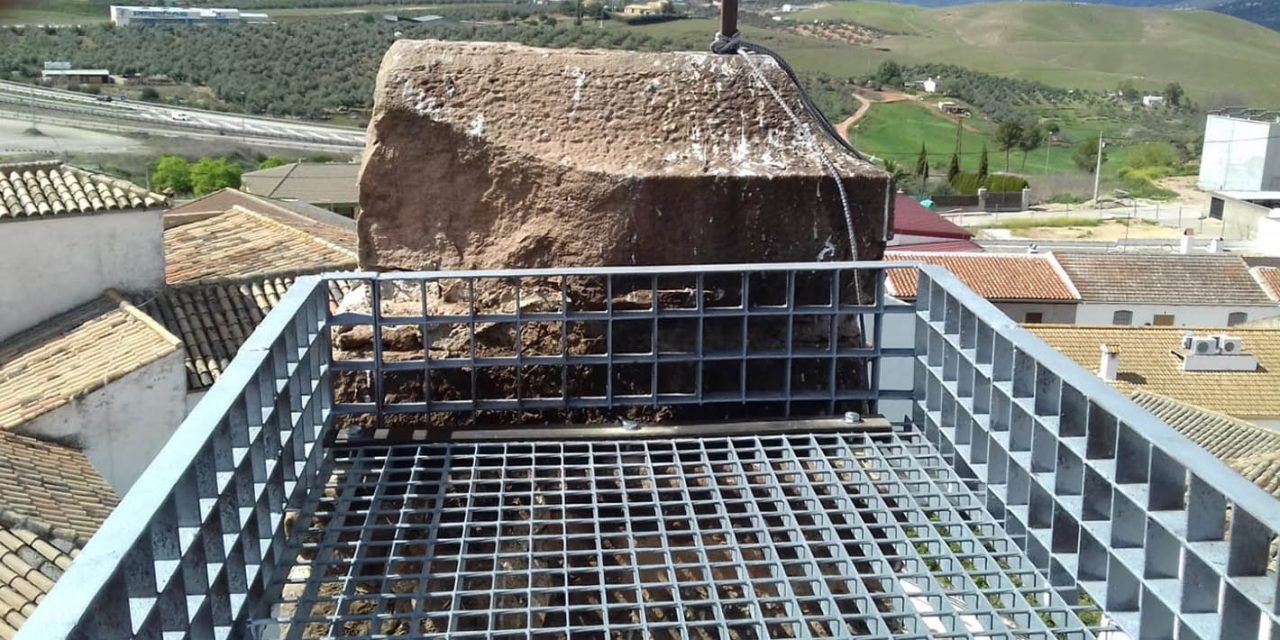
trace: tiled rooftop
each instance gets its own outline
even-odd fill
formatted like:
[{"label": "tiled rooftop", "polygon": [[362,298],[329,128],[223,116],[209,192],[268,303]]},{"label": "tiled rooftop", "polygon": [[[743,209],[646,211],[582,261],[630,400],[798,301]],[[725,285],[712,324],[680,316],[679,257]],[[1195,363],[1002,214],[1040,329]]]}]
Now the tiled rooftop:
[{"label": "tiled rooftop", "polygon": [[78,551],[78,547],[61,540],[43,537],[25,529],[0,525],[0,639],[9,640],[15,637],[18,629],[23,625],[72,561]]},{"label": "tiled rooftop", "polygon": [[[1106,344],[1119,346],[1118,374],[1114,386],[1126,392],[1144,391],[1161,395],[1195,406],[1243,419],[1280,419],[1280,330],[1232,328],[1192,329],[1177,327],[1146,327],[1027,325],[1028,330],[1090,371],[1097,371],[1100,358],[1100,346]],[[1244,351],[1258,357],[1259,369],[1252,372],[1226,371],[1207,371],[1185,372],[1181,370],[1181,359],[1173,354],[1186,330],[1202,335],[1227,332],[1242,339]]]},{"label": "tiled rooftop", "polygon": [[350,268],[356,265],[356,253],[345,243],[341,244],[324,238],[334,234],[345,234],[354,245],[354,232],[296,215],[288,219],[283,216],[270,216],[240,207],[236,207],[220,215],[165,230],[166,281],[173,284],[204,280],[241,280],[246,278],[284,272],[312,272],[320,270]]},{"label": "tiled rooftop", "polygon": [[60,407],[175,351],[179,345],[178,339],[114,292],[109,291],[101,297],[0,343],[0,428],[11,429],[47,412]]},{"label": "tiled rooftop", "polygon": [[1251,272],[1269,297],[1273,300],[1280,301],[1280,268],[1274,267],[1253,267]]},{"label": "tiled rooftop", "polygon": [[64,165],[59,162],[0,165],[0,221],[32,217],[156,207],[165,204],[166,197],[123,180]]},{"label": "tiled rooftop", "polygon": [[214,217],[238,207],[254,212],[301,230],[310,232],[316,236],[353,252],[357,251],[356,228],[354,220],[303,202],[289,202],[274,200],[231,188],[227,188],[173,207],[165,213],[166,229]]},{"label": "tiled rooftop", "polygon": [[[189,390],[201,390],[210,387],[219,377],[247,338],[262,320],[276,305],[294,279],[293,274],[277,274],[234,281],[197,282],[171,286],[159,295],[141,305],[142,309],[162,323],[182,340],[186,353],[186,365]],[[336,282],[330,282],[335,302],[342,293]]]},{"label": "tiled rooftop", "polygon": [[1222,460],[1272,494],[1280,498],[1280,478],[1276,474],[1280,467],[1280,433],[1223,414],[1210,411],[1155,394],[1139,392],[1132,397],[1137,404],[1163,420],[1175,429]]},{"label": "tiled rooftop", "polygon": [[116,495],[82,453],[75,449],[12,432],[0,431],[0,639],[12,638],[70,563],[76,552],[98,528],[118,502]]},{"label": "tiled rooftop", "polygon": [[[910,261],[942,266],[950,271],[978,294],[992,301],[1047,301],[1074,302],[1079,298],[1070,284],[1055,264],[1051,255],[949,253],[890,251],[885,254],[885,261]],[[887,281],[890,294],[902,299],[916,298],[917,277],[914,269],[894,269],[887,272]]]},{"label": "tiled rooftop", "polygon": [[1228,304],[1245,305],[1267,305],[1273,303],[1249,272],[1248,265],[1238,256],[1212,255],[1176,255],[1077,253],[1055,253],[1056,258],[1078,290],[1082,301],[1100,303],[1154,303],[1200,305]]},{"label": "tiled rooftop", "polygon": [[292,163],[268,169],[249,172],[242,176],[242,183],[245,190],[258,195],[281,199],[295,199],[310,203],[329,204],[348,204],[358,202],[358,178],[360,165],[356,163]]}]

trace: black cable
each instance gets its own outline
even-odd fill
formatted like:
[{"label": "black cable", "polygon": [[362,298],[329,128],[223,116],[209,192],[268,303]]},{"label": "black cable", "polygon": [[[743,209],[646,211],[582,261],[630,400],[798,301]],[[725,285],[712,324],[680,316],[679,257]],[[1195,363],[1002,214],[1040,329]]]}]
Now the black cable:
[{"label": "black cable", "polygon": [[854,157],[864,161],[869,160],[844,139],[812,100],[795,71],[781,55],[759,44],[747,42],[742,42],[739,47],[746,51],[767,56],[773,59],[794,84],[798,92],[802,104],[812,119],[816,121],[825,135]]}]

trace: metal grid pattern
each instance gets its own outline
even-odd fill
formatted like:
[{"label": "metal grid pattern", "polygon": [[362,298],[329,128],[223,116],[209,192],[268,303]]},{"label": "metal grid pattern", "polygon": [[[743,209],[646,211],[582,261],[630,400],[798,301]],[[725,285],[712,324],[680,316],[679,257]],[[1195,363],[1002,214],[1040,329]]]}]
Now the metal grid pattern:
[{"label": "metal grid pattern", "polygon": [[509,442],[361,447],[337,452],[336,469],[301,544],[304,562],[289,574],[277,612],[281,638],[375,637],[514,638],[1092,638],[1078,616],[1053,590],[918,432],[874,435],[843,433],[579,442]]},{"label": "metal grid pattern", "polygon": [[103,640],[242,637],[259,599],[279,568],[289,566],[295,558],[280,553],[286,551],[284,521],[287,510],[300,508],[302,500],[323,480],[319,475],[330,397],[327,381],[327,333],[324,329],[329,296],[313,277],[302,286],[295,286],[247,341],[219,383],[202,400],[73,563],[18,634],[23,639]]},{"label": "metal grid pattern", "polygon": [[[384,426],[387,416],[443,414],[455,424],[513,421],[532,414],[535,420],[580,420],[585,414],[612,419],[632,408],[673,411],[698,407],[711,411],[694,414],[707,419],[832,415],[845,410],[870,411],[882,394],[877,381],[881,357],[911,358],[911,349],[883,349],[880,340],[887,314],[912,312],[910,305],[885,305],[884,263],[637,268],[401,274],[360,274],[347,280],[366,297],[349,303],[332,318],[338,334],[332,357],[334,372],[350,376],[352,393],[338,395],[337,413],[369,416],[364,425]],[[344,336],[383,336],[383,340],[349,340]]]},{"label": "metal grid pattern", "polygon": [[1280,503],[1152,415],[1009,320],[989,303],[969,297],[952,275],[938,270],[922,270],[916,337],[915,422],[985,500],[988,509],[1056,588],[1068,596],[1088,595],[1131,637],[1197,639],[1280,638],[1280,581],[1274,567],[1274,544],[1280,521]]}]

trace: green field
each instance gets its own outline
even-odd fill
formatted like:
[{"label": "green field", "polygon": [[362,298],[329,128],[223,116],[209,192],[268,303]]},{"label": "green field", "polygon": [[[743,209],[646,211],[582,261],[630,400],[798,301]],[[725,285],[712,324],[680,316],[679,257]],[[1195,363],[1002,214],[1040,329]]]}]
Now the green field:
[{"label": "green field", "polygon": [[17,2],[15,8],[5,11],[0,11],[0,25],[19,24],[51,24],[55,25],[100,23],[109,21],[109,6],[102,4],[92,4],[87,0],[29,0]]},{"label": "green field", "polygon": [[[1262,105],[1280,103],[1280,84],[1267,80],[1280,63],[1280,33],[1214,12],[1119,8],[1114,6],[1047,3],[993,3],[929,9],[911,5],[848,1],[794,14],[795,21],[843,19],[862,23],[895,33],[875,44],[890,50],[864,53],[874,60],[893,59],[906,64],[946,62],[1005,76],[1026,78],[1064,87],[1103,90],[1113,89],[1120,80],[1133,78],[1140,88],[1158,88],[1169,82],[1179,81],[1194,100],[1204,100],[1217,93],[1244,93],[1252,103]],[[816,59],[803,54],[797,64],[826,66],[833,73],[868,64],[864,60]]]}]

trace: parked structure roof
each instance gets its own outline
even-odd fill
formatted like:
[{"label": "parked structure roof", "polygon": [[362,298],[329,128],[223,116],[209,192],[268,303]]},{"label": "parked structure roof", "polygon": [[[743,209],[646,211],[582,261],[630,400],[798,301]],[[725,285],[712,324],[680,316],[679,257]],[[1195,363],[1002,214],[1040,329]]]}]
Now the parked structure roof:
[{"label": "parked structure roof", "polygon": [[1083,253],[1055,253],[1056,258],[1078,290],[1082,301],[1101,303],[1142,303],[1204,305],[1230,304],[1245,305],[1265,305],[1273,303],[1251,275],[1244,260],[1237,256],[1217,255],[1174,255]]},{"label": "parked structure roof", "polygon": [[100,297],[0,343],[0,429],[11,429],[45,413],[67,404],[175,351],[180,341],[160,325],[112,290]]},{"label": "parked structure roof", "polygon": [[250,193],[276,199],[299,200],[315,204],[353,204],[358,202],[358,176],[360,167],[359,163],[292,163],[272,168],[245,173],[242,177],[242,188]]},{"label": "parked structure roof", "polygon": [[[945,267],[978,294],[992,301],[1031,301],[1074,302],[1080,298],[1050,254],[993,254],[916,252],[910,251],[890,251],[885,254],[885,260],[920,262]],[[917,282],[915,269],[891,269],[887,274],[889,294],[902,299],[915,299]]]},{"label": "parked structure roof", "polygon": [[[167,329],[181,338],[186,354],[188,388],[193,391],[206,389],[214,384],[248,337],[263,319],[277,304],[294,280],[294,274],[275,274],[234,281],[193,282],[169,287],[159,295],[141,305],[144,310],[165,325]],[[346,292],[339,281],[330,281],[329,285],[335,302]]]},{"label": "parked structure roof", "polygon": [[0,221],[69,214],[158,207],[166,203],[166,197],[120,179],[72,167],[58,162],[20,163],[0,166]]},{"label": "parked structure roof", "polygon": [[[165,233],[166,281],[175,284],[200,280],[236,280],[282,272],[310,272],[354,267],[357,262],[356,251],[316,234],[319,226],[326,235],[344,233],[336,228],[295,215],[287,222],[276,216],[266,215],[237,206],[218,216],[167,229]],[[349,232],[349,237],[354,245],[354,232]]]},{"label": "parked structure roof", "polygon": [[1274,267],[1253,267],[1250,271],[1268,296],[1274,301],[1280,301],[1280,268]]},{"label": "parked structure roof", "polygon": [[[1280,351],[1280,330],[1233,328],[1191,329],[1180,327],[1043,325],[1026,325],[1027,329],[1087,369],[1098,371],[1101,344],[1114,345],[1119,348],[1118,373],[1113,385],[1126,392],[1146,391],[1244,420],[1280,418]],[[1258,357],[1259,365],[1257,371],[1181,371],[1181,358],[1173,354],[1186,330],[1202,335],[1227,331],[1243,340],[1243,351]]]},{"label": "parked structure roof", "polygon": [[899,193],[895,195],[894,229],[895,234],[904,234],[939,238],[968,239],[973,237],[972,233],[928,209],[908,195]]}]

